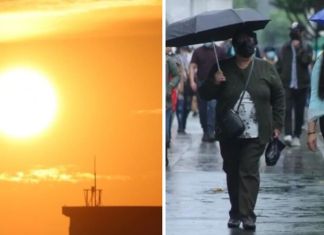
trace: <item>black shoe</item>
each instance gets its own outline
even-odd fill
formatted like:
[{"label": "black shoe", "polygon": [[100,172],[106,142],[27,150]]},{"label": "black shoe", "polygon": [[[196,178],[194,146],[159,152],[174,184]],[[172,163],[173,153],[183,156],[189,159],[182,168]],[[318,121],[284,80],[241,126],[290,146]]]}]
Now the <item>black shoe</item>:
[{"label": "black shoe", "polygon": [[238,219],[234,218],[230,218],[227,224],[228,228],[238,228],[240,225],[241,221]]},{"label": "black shoe", "polygon": [[255,220],[250,217],[245,217],[247,218],[242,218],[243,228],[246,230],[250,230],[255,231],[256,227],[255,222]]},{"label": "black shoe", "polygon": [[181,129],[179,129],[178,132],[178,134],[185,135],[187,134],[185,130]]},{"label": "black shoe", "polygon": [[209,138],[207,133],[204,133],[202,139],[203,142],[209,142]]},{"label": "black shoe", "polygon": [[216,141],[215,134],[208,134],[207,137],[208,135],[207,139],[208,140],[206,141],[211,143]]}]

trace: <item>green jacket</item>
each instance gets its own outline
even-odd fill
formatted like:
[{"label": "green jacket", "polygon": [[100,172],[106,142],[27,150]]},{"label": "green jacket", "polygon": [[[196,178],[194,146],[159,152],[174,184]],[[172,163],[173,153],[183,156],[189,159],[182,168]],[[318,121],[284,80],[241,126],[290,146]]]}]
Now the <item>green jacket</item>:
[{"label": "green jacket", "polygon": [[[281,130],[283,126],[285,106],[284,91],[280,78],[275,68],[269,63],[260,59],[255,58],[255,62],[253,71],[247,90],[250,94],[255,106],[258,125],[260,142],[264,144],[268,142],[272,135],[275,128]],[[199,93],[202,98],[207,100],[216,99],[218,100],[216,108],[216,119],[219,119],[226,110],[233,108],[238,100],[240,95],[244,88],[252,62],[245,70],[240,69],[236,64],[235,57],[221,61],[220,65],[227,80],[219,85],[215,85],[213,76],[217,70],[217,66],[214,66],[210,73],[209,79],[199,88]]]},{"label": "green jacket", "polygon": [[[312,49],[309,45],[305,44],[303,46],[296,50],[296,61],[297,77],[297,81],[298,89],[308,88],[310,85],[310,75],[308,67],[312,62],[312,57],[313,53]],[[290,88],[292,65],[292,58],[293,54],[290,42],[288,42],[282,47],[278,63],[278,69],[284,88]]]}]

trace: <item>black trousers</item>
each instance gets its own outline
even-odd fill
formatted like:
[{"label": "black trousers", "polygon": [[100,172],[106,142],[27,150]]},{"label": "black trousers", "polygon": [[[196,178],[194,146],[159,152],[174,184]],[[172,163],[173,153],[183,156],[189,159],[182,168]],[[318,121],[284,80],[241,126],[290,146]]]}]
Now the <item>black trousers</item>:
[{"label": "black trousers", "polygon": [[[304,122],[304,112],[306,101],[308,88],[300,89],[287,89],[286,87],[285,92],[286,102],[285,123],[285,135],[291,135],[295,136],[299,138],[301,134],[302,130],[302,126]],[[294,131],[292,128],[292,113],[294,111],[295,120]]]},{"label": "black trousers", "polygon": [[256,217],[254,210],[258,195],[260,182],[259,167],[259,160],[265,149],[265,144],[261,144],[258,138],[252,139],[238,139],[230,141],[222,140],[220,142],[220,148],[223,161],[223,170],[225,171],[227,178],[227,184],[231,207],[229,214],[231,218],[252,217],[255,221]]}]

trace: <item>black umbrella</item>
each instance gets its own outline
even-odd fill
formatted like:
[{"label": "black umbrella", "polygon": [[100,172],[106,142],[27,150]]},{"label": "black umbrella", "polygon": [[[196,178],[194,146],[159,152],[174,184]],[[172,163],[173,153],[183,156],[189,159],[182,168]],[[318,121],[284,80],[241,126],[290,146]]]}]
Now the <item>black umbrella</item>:
[{"label": "black umbrella", "polygon": [[199,14],[193,17],[182,20],[168,25],[166,29],[166,46],[182,46],[196,44],[205,42],[225,40],[232,37],[238,29],[248,29],[253,31],[263,29],[269,21],[270,19],[265,17],[255,10],[247,8],[243,8],[239,9],[231,9],[210,11]]},{"label": "black umbrella", "polygon": [[[231,9],[210,11],[199,14],[193,17],[182,20],[168,25],[166,29],[166,45],[169,46],[177,46],[176,47],[201,43],[215,41],[225,40],[230,38],[240,29],[246,29],[254,31],[264,28],[270,19],[263,16],[258,12],[252,9],[246,8],[242,8],[240,9]],[[216,51],[215,44],[214,49],[218,69],[220,70],[218,58]]]}]

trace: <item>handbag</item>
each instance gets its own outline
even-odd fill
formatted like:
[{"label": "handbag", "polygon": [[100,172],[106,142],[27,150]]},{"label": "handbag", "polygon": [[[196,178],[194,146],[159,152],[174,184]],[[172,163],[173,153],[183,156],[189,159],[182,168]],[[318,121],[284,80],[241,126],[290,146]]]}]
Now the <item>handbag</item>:
[{"label": "handbag", "polygon": [[254,66],[254,60],[253,58],[251,67],[249,72],[247,81],[246,81],[244,89],[239,101],[239,103],[236,109],[237,110],[231,109],[227,110],[222,116],[221,114],[221,119],[219,120],[220,124],[220,130],[221,134],[224,138],[231,139],[236,138],[243,134],[244,130],[245,130],[245,126],[242,120],[239,115],[239,108],[241,104],[247,88],[251,77]]},{"label": "handbag", "polygon": [[281,151],[285,148],[285,144],[277,138],[273,138],[267,146],[265,151],[265,155],[266,165],[269,166],[274,166],[277,162],[280,157]]},{"label": "handbag", "polygon": [[233,110],[234,109],[230,109],[225,112],[220,121],[220,125],[221,133],[222,136],[228,139],[232,139],[238,137],[243,134],[244,130],[245,130],[245,126],[237,111]]}]

